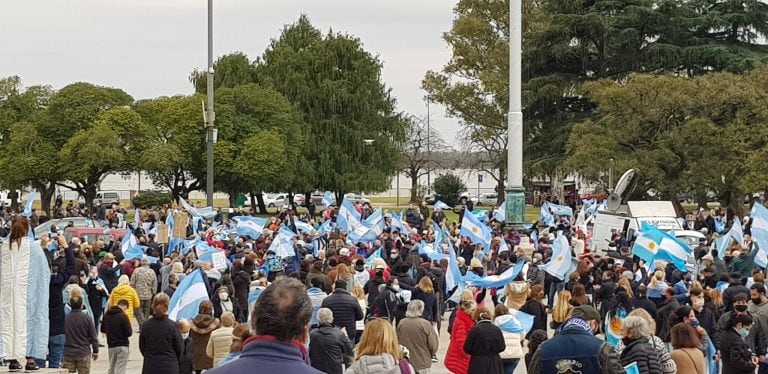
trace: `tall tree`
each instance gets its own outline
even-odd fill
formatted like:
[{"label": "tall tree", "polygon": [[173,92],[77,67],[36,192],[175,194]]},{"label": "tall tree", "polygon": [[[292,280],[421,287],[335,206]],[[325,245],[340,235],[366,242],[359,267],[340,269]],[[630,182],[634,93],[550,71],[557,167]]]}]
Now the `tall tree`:
[{"label": "tall tree", "polygon": [[447,146],[438,132],[433,128],[426,127],[426,118],[421,118],[410,116],[402,118],[407,124],[405,139],[402,146],[401,157],[401,170],[411,181],[411,191],[410,202],[415,204],[419,202],[419,186],[418,181],[423,176],[438,168],[439,164],[433,154],[447,150]]},{"label": "tall tree", "polygon": [[381,80],[381,61],[363,49],[361,41],[351,35],[330,32],[324,36],[311,24],[306,16],[301,16],[296,23],[286,26],[278,39],[273,40],[256,65],[257,82],[273,87],[294,103],[304,115],[304,132],[311,135],[311,140],[304,149],[304,155],[312,174],[307,176],[310,185],[318,189],[335,191],[340,195],[349,191],[372,192],[388,189],[391,178],[399,168],[399,145],[405,135],[405,123],[399,119],[390,91]]},{"label": "tall tree", "polygon": [[136,103],[134,109],[148,126],[149,131],[148,138],[150,145],[141,156],[141,170],[145,170],[155,183],[169,189],[174,199],[181,197],[188,198],[189,193],[203,187],[204,180],[199,180],[198,176],[204,175],[205,131],[201,114],[200,104],[205,98],[200,95],[186,96],[162,97],[149,100],[143,100]]}]

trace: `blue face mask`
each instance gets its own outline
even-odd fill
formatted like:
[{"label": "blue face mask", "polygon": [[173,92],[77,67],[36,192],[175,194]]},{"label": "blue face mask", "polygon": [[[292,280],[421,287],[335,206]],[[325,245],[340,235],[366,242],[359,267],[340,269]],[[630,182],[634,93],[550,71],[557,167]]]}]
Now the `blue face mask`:
[{"label": "blue face mask", "polygon": [[737,330],[739,333],[742,339],[746,339],[749,333],[749,329],[745,328],[742,328]]}]

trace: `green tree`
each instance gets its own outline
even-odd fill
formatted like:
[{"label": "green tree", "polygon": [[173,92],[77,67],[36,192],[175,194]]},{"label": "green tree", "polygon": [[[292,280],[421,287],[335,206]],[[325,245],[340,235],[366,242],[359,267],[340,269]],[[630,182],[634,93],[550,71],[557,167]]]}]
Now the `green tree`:
[{"label": "green tree", "polygon": [[71,185],[64,183],[58,184],[76,191],[85,198],[86,203],[91,207],[102,179],[109,173],[136,170],[140,164],[140,159],[147,146],[148,127],[143,121],[140,115],[129,108],[121,107],[111,109],[101,112],[90,127],[79,130],[65,143],[61,150],[60,155],[63,170]]},{"label": "green tree", "polygon": [[[235,52],[219,57],[214,64],[214,90],[224,87],[230,88],[255,82],[255,69],[251,62],[245,53],[241,52]],[[191,73],[190,80],[195,88],[196,92],[204,94],[207,88],[206,71],[196,69]]]},{"label": "green tree", "polygon": [[440,200],[450,206],[453,206],[459,202],[461,193],[465,192],[467,188],[462,179],[455,175],[451,174],[445,174],[436,178],[433,184],[433,189]]},{"label": "green tree", "polygon": [[[403,139],[406,126],[395,111],[395,101],[391,97],[390,91],[381,80],[381,61],[364,50],[360,40],[347,34],[330,32],[324,36],[311,24],[305,15],[295,23],[285,27],[280,37],[272,42],[256,65],[257,82],[273,87],[294,103],[304,115],[303,132],[312,136],[304,151],[304,158],[308,161],[305,169],[313,172],[304,177],[307,185],[322,190],[336,191],[338,195],[351,191],[372,192],[385,190],[389,185],[391,178],[399,169],[400,155],[398,146]],[[374,142],[365,143],[366,138]]]},{"label": "green tree", "polygon": [[133,108],[148,126],[148,135],[149,147],[143,152],[140,158],[140,169],[147,172],[155,183],[169,189],[175,201],[180,197],[188,198],[189,192],[203,188],[204,180],[197,177],[205,174],[205,131],[201,113],[201,103],[205,98],[200,95],[187,96],[162,97],[154,99],[138,101]]}]

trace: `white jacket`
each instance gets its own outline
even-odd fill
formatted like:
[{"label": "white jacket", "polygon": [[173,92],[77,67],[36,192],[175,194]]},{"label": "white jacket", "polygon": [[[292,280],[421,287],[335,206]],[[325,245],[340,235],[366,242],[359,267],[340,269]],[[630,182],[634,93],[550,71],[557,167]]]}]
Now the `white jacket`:
[{"label": "white jacket", "polygon": [[[502,330],[502,332],[506,346],[505,350],[499,354],[502,360],[511,359],[520,359],[524,357],[524,352],[522,346],[522,341],[526,335],[521,333],[515,333],[507,332]],[[500,316],[495,319],[493,324],[499,325],[499,319],[502,319],[508,316]]]}]

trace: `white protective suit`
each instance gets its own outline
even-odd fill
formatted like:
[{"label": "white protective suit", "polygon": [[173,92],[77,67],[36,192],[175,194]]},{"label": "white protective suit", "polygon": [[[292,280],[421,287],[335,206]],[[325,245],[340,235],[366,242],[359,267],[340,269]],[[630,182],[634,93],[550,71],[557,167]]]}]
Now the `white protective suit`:
[{"label": "white protective suit", "polygon": [[2,352],[0,356],[7,360],[15,359],[24,362],[27,355],[27,299],[29,275],[30,253],[30,242],[28,237],[21,238],[21,243],[5,241],[0,248],[0,265],[2,269],[0,276],[0,332],[2,336]]}]

